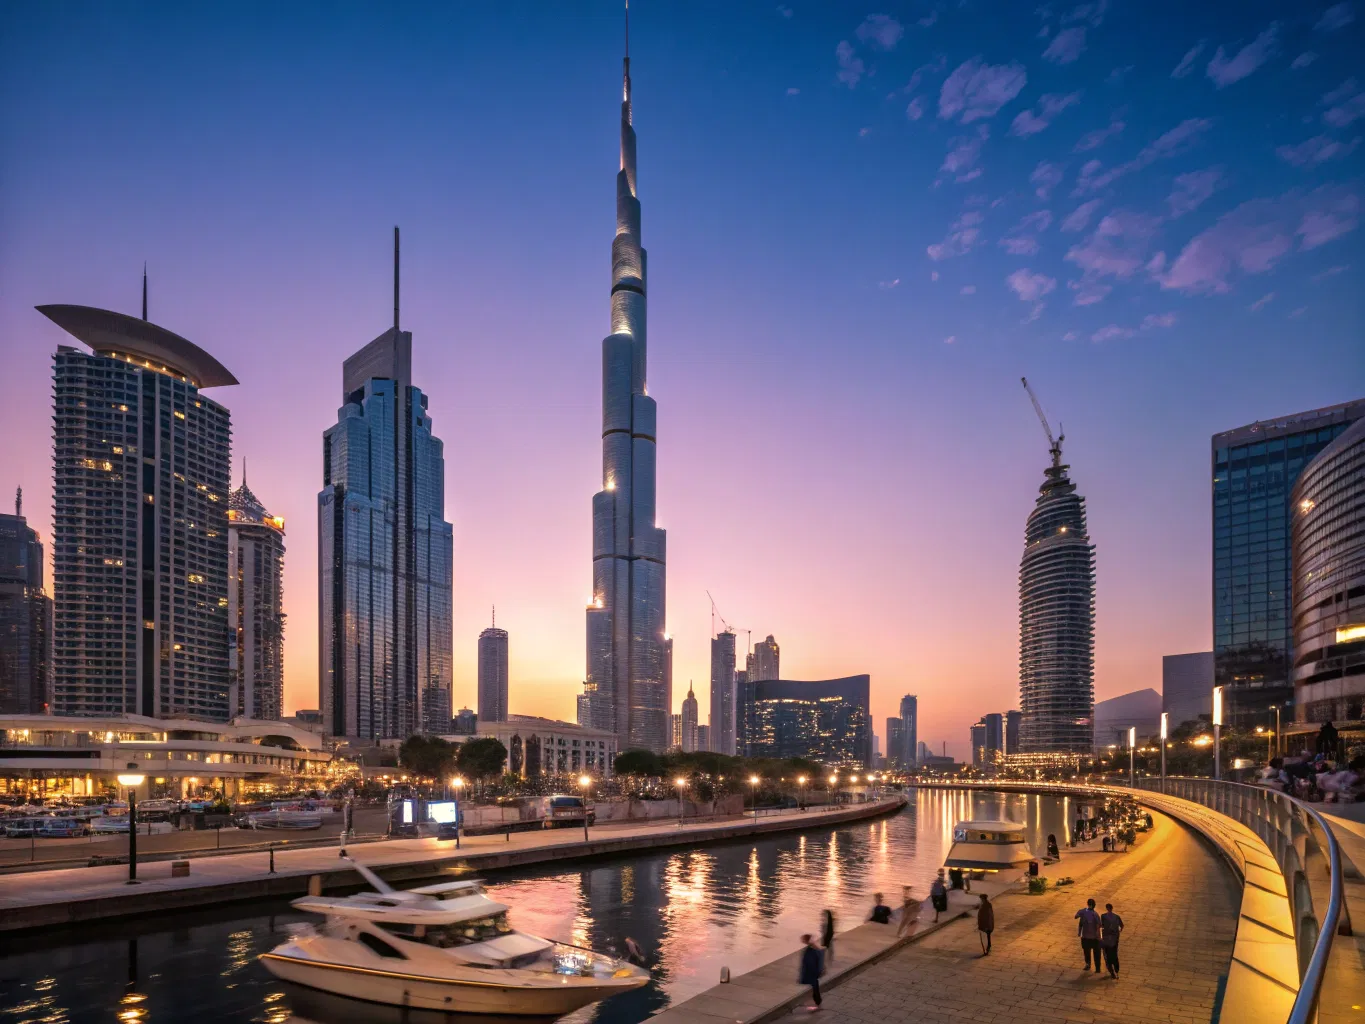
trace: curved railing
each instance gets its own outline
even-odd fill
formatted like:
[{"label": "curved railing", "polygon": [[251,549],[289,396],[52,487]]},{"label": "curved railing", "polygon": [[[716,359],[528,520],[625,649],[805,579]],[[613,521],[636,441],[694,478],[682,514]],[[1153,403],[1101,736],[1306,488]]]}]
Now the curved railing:
[{"label": "curved railing", "polygon": [[1204,805],[1250,828],[1262,839],[1275,857],[1285,881],[1294,920],[1301,986],[1287,1024],[1312,1024],[1334,936],[1340,923],[1344,902],[1342,861],[1338,842],[1319,811],[1287,795],[1265,787],[1196,778],[1138,779],[1136,787],[1182,798]]}]

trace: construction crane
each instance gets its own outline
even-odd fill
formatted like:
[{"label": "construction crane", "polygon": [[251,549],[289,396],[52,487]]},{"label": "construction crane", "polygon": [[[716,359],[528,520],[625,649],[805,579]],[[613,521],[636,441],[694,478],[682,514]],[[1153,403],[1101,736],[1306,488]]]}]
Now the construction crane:
[{"label": "construction crane", "polygon": [[751,637],[752,631],[738,627],[732,627],[719,612],[716,603],[708,589],[707,595],[710,600],[712,617],[711,626],[711,632],[713,636],[718,635],[715,626],[716,620],[719,619],[725,631],[730,633],[745,632]]},{"label": "construction crane", "polygon": [[1050,426],[1039,401],[1030,386],[1026,378],[1021,377],[1021,381],[1032,403],[1049,443],[1049,448],[1054,468],[1060,467],[1061,461],[1062,444],[1065,438],[1064,430],[1054,439]]}]

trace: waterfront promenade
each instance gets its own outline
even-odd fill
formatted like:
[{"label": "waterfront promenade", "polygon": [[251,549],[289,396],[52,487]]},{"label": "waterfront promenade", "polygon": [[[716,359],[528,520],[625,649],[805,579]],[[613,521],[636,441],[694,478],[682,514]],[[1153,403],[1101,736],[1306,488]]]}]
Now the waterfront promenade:
[{"label": "waterfront promenade", "polygon": [[[338,846],[275,850],[273,875],[270,852],[235,853],[194,859],[189,877],[172,878],[169,860],[138,865],[139,884],[127,885],[128,865],[70,868],[0,875],[0,933],[255,899],[290,897],[305,894],[313,878],[324,891],[365,885],[356,871],[338,857]],[[682,846],[834,825],[887,813],[905,805],[905,797],[899,795],[876,802],[836,806],[766,816],[679,822],[673,819],[591,830],[585,843],[582,830],[570,828],[464,838],[458,850],[453,840],[410,839],[375,842],[352,847],[354,858],[395,883],[585,857],[626,854],[632,851]]]},{"label": "waterfront promenade", "polygon": [[[991,956],[981,957],[973,915],[921,933],[915,940],[877,958],[877,949],[895,945],[876,925],[862,925],[835,940],[845,966],[867,948],[875,962],[851,970],[841,981],[842,965],[828,975],[821,1024],[961,1024],[965,1021],[993,1024],[1124,1024],[1207,1024],[1213,1017],[1222,982],[1230,966],[1242,889],[1220,856],[1188,829],[1159,813],[1153,813],[1155,827],[1127,854],[1065,852],[1061,861],[1044,869],[1049,878],[1072,877],[1076,883],[1038,897],[1012,891],[995,899],[996,928]],[[721,985],[657,1015],[657,1024],[754,1024],[775,1020],[795,1024],[810,1018],[796,982],[796,953],[765,967],[755,983]],[[1084,972],[1074,915],[1088,897],[1113,904],[1125,923],[1120,980]]]}]

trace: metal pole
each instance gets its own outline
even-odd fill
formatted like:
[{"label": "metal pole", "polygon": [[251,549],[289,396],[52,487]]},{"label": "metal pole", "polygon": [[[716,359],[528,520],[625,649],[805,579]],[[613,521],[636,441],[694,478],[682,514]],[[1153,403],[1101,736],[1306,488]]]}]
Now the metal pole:
[{"label": "metal pole", "polygon": [[1277,704],[1274,709],[1275,711],[1276,721],[1274,741],[1274,751],[1276,756],[1280,755],[1282,750],[1280,738],[1281,726],[1281,707]]},{"label": "metal pole", "polygon": [[136,884],[137,852],[136,801],[136,790],[130,787],[129,802],[130,806],[129,821],[129,873],[128,884]]},{"label": "metal pole", "polygon": [[1214,728],[1214,776],[1215,780],[1221,780],[1221,766],[1220,751],[1221,725],[1215,723]]}]

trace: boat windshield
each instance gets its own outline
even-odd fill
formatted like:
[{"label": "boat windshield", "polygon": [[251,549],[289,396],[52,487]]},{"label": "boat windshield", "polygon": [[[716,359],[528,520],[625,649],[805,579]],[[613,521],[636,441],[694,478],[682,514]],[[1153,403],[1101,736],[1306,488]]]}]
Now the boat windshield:
[{"label": "boat windshield", "polygon": [[391,933],[407,939],[443,948],[465,945],[487,941],[512,932],[507,916],[504,912],[486,917],[442,925],[423,925],[392,923],[382,923],[382,927]]}]

